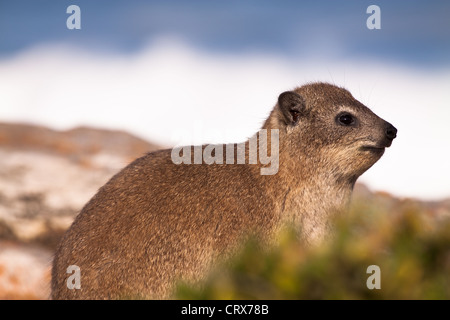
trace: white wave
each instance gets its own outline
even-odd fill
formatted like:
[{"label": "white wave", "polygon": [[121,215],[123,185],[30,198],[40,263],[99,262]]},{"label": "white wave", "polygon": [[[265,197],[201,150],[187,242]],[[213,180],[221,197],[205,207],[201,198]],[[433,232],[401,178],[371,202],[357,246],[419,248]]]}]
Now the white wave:
[{"label": "white wave", "polygon": [[302,60],[260,53],[227,55],[200,51],[176,40],[161,39],[138,53],[126,55],[90,52],[64,45],[49,45],[33,48],[0,62],[0,121],[23,121],[41,124],[60,129],[65,129],[79,125],[85,125],[126,130],[145,138],[166,145],[219,142],[240,142],[258,130],[275,103],[279,93],[310,81],[328,81],[348,88],[354,96],[399,129],[398,137],[379,162],[360,178],[374,189],[385,190],[397,195],[436,199],[450,196],[450,127],[447,123],[450,118],[450,70],[424,70],[385,62],[313,59]]}]

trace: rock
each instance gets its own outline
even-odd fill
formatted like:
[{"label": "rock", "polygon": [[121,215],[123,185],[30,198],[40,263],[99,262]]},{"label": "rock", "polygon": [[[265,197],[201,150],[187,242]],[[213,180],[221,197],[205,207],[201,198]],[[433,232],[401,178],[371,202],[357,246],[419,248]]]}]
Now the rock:
[{"label": "rock", "polygon": [[15,243],[8,241],[0,241],[0,299],[48,299],[50,295],[50,271],[52,255],[51,251],[40,247]]},{"label": "rock", "polygon": [[119,131],[104,130],[82,127],[66,131],[57,131],[34,125],[0,123],[0,299],[48,299],[50,292],[50,273],[53,251],[65,230],[70,226],[75,216],[100,187],[105,183],[118,171],[136,158],[159,147],[127,133]]}]

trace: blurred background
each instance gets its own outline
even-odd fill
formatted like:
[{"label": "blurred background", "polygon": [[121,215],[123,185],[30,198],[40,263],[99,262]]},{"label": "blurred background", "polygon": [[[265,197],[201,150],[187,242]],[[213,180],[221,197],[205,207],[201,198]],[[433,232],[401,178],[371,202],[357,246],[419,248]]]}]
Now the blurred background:
[{"label": "blurred background", "polygon": [[[398,137],[379,162],[359,179],[365,186],[362,192],[379,192],[401,199],[413,198],[423,202],[434,211],[449,214],[450,180],[450,125],[450,3],[446,1],[300,1],[172,1],[0,0],[0,238],[11,240],[0,244],[0,289],[4,291],[3,297],[18,296],[43,298],[42,292],[29,285],[33,280],[15,279],[26,288],[18,290],[5,274],[29,262],[1,269],[1,261],[13,261],[11,255],[18,254],[11,243],[18,239],[23,242],[39,241],[52,248],[82,206],[110,177],[133,159],[149,151],[178,144],[195,144],[217,142],[241,142],[258,130],[274,105],[279,94],[308,82],[323,81],[346,87],[359,100],[398,129]],[[71,14],[65,11],[72,4],[81,9],[81,29],[68,29],[66,23]],[[366,10],[372,3],[380,7],[380,29],[369,29],[366,22],[372,16]],[[29,247],[27,258],[48,261],[51,251],[46,256]],[[48,264],[43,263],[42,270],[48,270]]]}]

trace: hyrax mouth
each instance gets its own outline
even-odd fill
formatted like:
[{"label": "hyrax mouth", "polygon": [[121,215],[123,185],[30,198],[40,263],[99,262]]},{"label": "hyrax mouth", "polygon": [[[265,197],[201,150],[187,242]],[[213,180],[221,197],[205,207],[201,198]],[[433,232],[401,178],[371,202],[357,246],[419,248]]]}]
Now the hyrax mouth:
[{"label": "hyrax mouth", "polygon": [[380,152],[384,152],[386,147],[387,148],[390,147],[392,143],[392,140],[386,139],[384,139],[384,140],[376,142],[377,141],[367,141],[366,144],[362,145],[359,149],[362,151]]},{"label": "hyrax mouth", "polygon": [[362,151],[367,151],[375,153],[382,153],[386,150],[384,149],[388,146],[377,146],[368,145],[360,147],[361,152]]}]

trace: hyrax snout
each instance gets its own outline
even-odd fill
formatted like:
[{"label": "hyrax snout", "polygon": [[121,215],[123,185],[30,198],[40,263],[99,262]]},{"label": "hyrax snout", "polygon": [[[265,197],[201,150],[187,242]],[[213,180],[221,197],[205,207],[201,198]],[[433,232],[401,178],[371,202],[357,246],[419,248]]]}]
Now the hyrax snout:
[{"label": "hyrax snout", "polygon": [[[358,101],[346,90],[326,83],[312,83],[281,94],[277,103],[260,131],[243,144],[188,147],[176,150],[161,150],[146,155],[134,161],[117,174],[86,204],[62,239],[55,254],[52,273],[52,299],[170,298],[175,280],[200,281],[217,259],[230,255],[248,234],[256,235],[261,242],[271,242],[279,229],[288,222],[302,230],[301,237],[307,243],[316,243],[332,234],[331,217],[346,207],[356,179],[379,159],[396,136],[397,130]],[[79,289],[68,285],[74,265],[79,269]],[[277,170],[264,171],[269,165]]]}]

